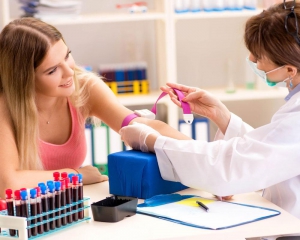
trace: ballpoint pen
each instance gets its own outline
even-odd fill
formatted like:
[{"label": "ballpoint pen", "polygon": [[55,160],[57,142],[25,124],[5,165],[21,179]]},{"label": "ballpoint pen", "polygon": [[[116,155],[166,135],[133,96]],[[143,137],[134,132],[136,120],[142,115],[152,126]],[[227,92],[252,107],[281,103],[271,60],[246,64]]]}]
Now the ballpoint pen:
[{"label": "ballpoint pen", "polygon": [[209,208],[201,202],[200,201],[196,201],[198,205],[202,208],[207,212],[208,212]]}]

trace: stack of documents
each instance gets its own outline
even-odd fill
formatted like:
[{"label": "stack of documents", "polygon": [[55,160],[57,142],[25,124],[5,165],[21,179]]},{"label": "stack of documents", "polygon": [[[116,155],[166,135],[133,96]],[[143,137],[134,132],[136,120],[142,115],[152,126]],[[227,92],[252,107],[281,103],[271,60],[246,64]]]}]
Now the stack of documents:
[{"label": "stack of documents", "polygon": [[24,11],[25,12],[24,16],[29,16],[39,18],[43,20],[50,20],[60,18],[70,18],[78,16],[81,12],[82,6],[82,1],[78,0],[19,0],[19,1],[22,5],[21,7]]},{"label": "stack of documents", "polygon": [[137,213],[144,214],[181,224],[193,227],[215,230],[225,229],[261,220],[279,215],[279,211],[252,205],[248,205],[239,203],[220,201],[213,199],[204,198],[199,196],[191,195],[169,194],[164,195],[158,195],[144,201],[144,203],[138,205],[137,209]]}]

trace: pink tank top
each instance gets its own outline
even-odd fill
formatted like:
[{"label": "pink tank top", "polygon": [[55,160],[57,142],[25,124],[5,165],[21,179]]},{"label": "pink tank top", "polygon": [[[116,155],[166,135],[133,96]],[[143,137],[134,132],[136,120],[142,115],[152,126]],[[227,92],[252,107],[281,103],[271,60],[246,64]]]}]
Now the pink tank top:
[{"label": "pink tank top", "polygon": [[59,145],[52,144],[39,139],[39,148],[41,160],[45,170],[56,170],[66,168],[78,168],[81,166],[85,159],[87,151],[87,147],[85,135],[85,127],[80,125],[77,115],[77,111],[75,107],[68,101],[69,108],[71,113],[72,125],[71,135],[66,143]]}]

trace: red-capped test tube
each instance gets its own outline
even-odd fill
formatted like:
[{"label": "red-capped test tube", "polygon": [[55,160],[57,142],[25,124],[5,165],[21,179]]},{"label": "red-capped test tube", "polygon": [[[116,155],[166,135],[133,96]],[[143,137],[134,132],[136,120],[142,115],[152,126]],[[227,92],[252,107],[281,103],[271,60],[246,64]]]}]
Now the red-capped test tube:
[{"label": "red-capped test tube", "polygon": [[[21,190],[20,193],[21,199],[20,204],[21,216],[27,218],[29,217],[28,206],[29,205],[28,198],[27,190],[25,189],[26,190]],[[31,236],[31,229],[29,229],[27,230],[28,236],[29,239]],[[28,220],[27,223],[28,227],[30,224],[30,223]]]},{"label": "red-capped test tube", "polygon": [[[37,199],[36,201],[37,194],[37,190],[35,189],[30,189],[30,215],[33,217],[37,215]],[[31,234],[32,236],[36,236],[37,234],[37,228],[36,226],[29,229],[31,230]],[[37,223],[37,219],[35,218],[31,220],[31,225],[35,225]]]},{"label": "red-capped test tube", "polygon": [[[65,209],[66,203],[66,195],[65,184],[65,180],[63,179],[64,180],[60,180],[61,186],[61,205],[62,211],[61,209],[61,214],[66,214],[66,207]],[[63,226],[67,225],[67,220],[66,216],[63,216],[61,219],[61,221]]]},{"label": "red-capped test tube", "polygon": [[[81,200],[83,200],[83,189],[82,174],[79,173],[78,175],[77,173],[79,181],[78,182],[78,198],[79,202]],[[79,219],[83,219],[84,217],[84,210],[83,210],[79,212],[78,211],[78,215]],[[82,208],[84,207],[84,203],[83,202],[79,204],[79,207]]]},{"label": "red-capped test tube", "polygon": [[[72,203],[72,183],[71,185],[69,177],[65,177],[67,178],[64,178],[66,189],[66,204],[68,205]],[[72,214],[68,214],[70,215],[67,215],[67,221],[69,224],[73,222]],[[67,213],[70,213],[72,210],[72,208],[70,207],[67,208]]]},{"label": "red-capped test tube", "polygon": [[[12,189],[6,189],[6,200],[7,210],[7,214],[10,216],[14,216],[14,207],[12,193]],[[16,230],[10,229],[9,228],[9,232],[10,236],[15,236],[16,234]]]},{"label": "red-capped test tube", "polygon": [[60,173],[58,172],[53,172],[53,175],[54,181],[59,181],[60,179],[59,180],[60,176]]},{"label": "red-capped test tube", "polygon": [[[56,181],[55,184],[55,209],[57,210],[61,208],[61,185],[60,181]],[[61,212],[60,210],[56,212],[55,211],[56,221],[56,227],[59,228],[61,227],[61,221],[60,214],[61,216]]]},{"label": "red-capped test tube", "polygon": [[[75,203],[75,204],[72,209],[76,211],[78,208],[78,203],[77,205],[78,199],[78,176],[74,175],[73,177],[72,175],[72,202]],[[78,212],[74,212],[72,216],[73,216],[73,221],[78,221]]]},{"label": "red-capped test tube", "polygon": [[[21,211],[21,201],[20,190],[15,190],[14,193],[15,210],[15,212],[16,216],[20,217],[22,216]],[[18,237],[18,232],[16,229],[16,231]]]},{"label": "red-capped test tube", "polygon": [[[42,209],[41,198],[41,192],[40,187],[35,187],[35,188],[37,192],[36,203],[37,201],[37,215],[41,214],[43,213]],[[41,234],[44,232],[43,224],[42,224],[37,227],[38,229],[38,233]],[[42,217],[38,217],[37,219],[37,223],[39,223],[43,221],[43,218]]]}]

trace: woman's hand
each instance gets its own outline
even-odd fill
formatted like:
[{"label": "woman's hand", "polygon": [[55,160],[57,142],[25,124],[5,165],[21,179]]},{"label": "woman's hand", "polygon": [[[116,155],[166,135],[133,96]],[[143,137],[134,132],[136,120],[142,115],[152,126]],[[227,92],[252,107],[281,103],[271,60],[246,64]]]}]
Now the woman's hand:
[{"label": "woman's hand", "polygon": [[78,169],[79,173],[81,173],[83,176],[83,184],[85,185],[102,182],[108,180],[108,176],[104,175],[103,175],[99,172],[98,168],[95,167],[90,165],[88,165]]},{"label": "woman's hand", "polygon": [[172,83],[167,83],[167,86],[161,87],[161,90],[169,94],[171,99],[177,106],[181,107],[181,104],[176,95],[171,88],[175,88],[182,91],[185,96],[182,101],[190,103],[189,104],[192,112],[197,114],[208,118],[217,124],[221,131],[225,133],[230,120],[230,112],[224,104],[207,91],[197,88],[193,87],[189,87],[184,85]]}]

